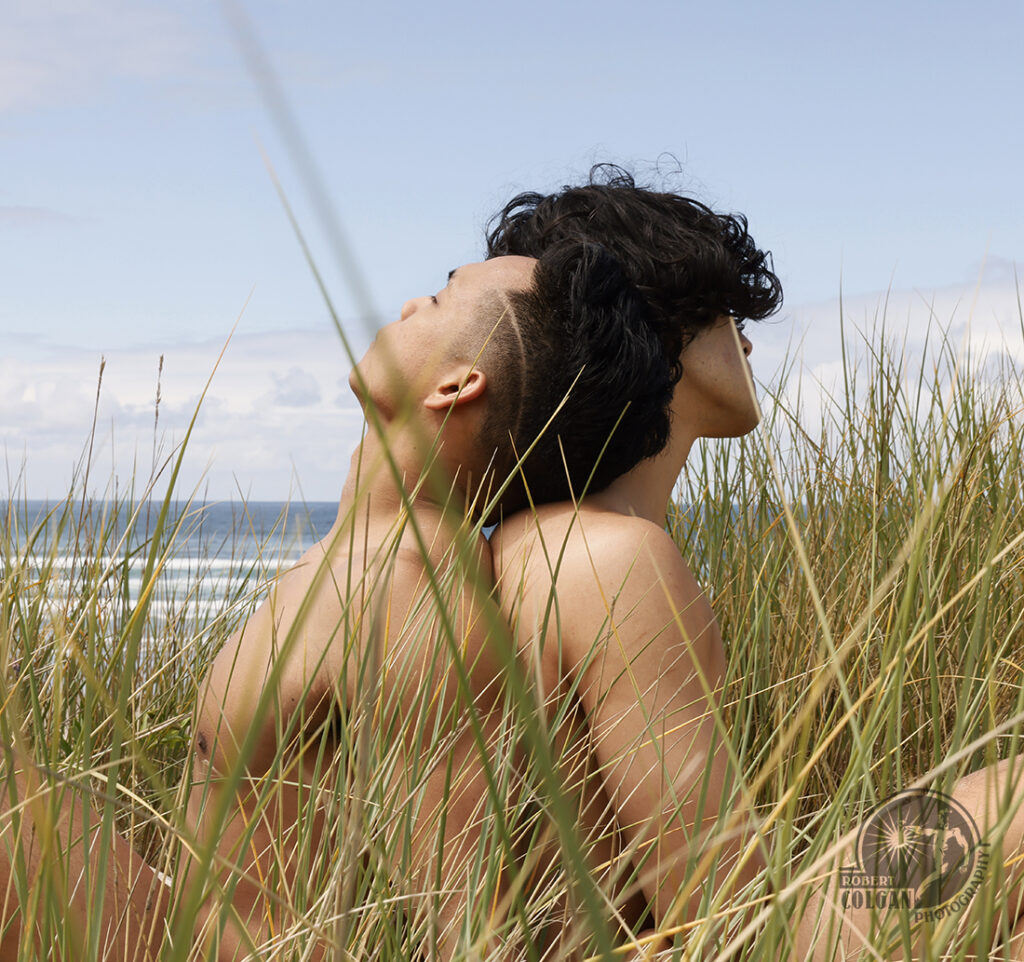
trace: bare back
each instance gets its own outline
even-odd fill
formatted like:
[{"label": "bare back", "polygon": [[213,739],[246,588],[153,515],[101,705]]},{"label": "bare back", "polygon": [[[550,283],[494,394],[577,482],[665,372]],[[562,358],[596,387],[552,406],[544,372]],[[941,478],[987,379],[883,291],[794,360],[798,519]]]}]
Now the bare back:
[{"label": "bare back", "polygon": [[[597,781],[624,845],[625,856],[660,927],[696,918],[704,887],[695,864],[710,850],[721,849],[721,864],[733,863],[745,843],[708,841],[721,806],[728,806],[733,782],[717,712],[726,661],[720,631],[706,597],[667,532],[652,523],[586,504],[577,511],[570,505],[551,505],[513,517],[491,538],[503,612],[514,626],[522,657],[534,663],[553,712],[564,697],[572,698],[573,730],[565,733],[571,756],[590,753],[588,771],[599,776],[579,786],[583,797],[593,800]],[[756,853],[739,872],[738,884],[755,874],[760,863]]]}]

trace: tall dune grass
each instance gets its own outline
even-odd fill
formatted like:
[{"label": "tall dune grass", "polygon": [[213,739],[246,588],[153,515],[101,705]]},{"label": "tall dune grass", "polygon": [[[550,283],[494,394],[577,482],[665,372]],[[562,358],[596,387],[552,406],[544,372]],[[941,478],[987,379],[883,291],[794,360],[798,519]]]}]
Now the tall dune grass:
[{"label": "tall dune grass", "polygon": [[[759,435],[707,448],[690,463],[683,500],[700,508],[674,518],[677,538],[707,580],[730,652],[730,693],[725,718],[764,816],[778,879],[801,878],[840,836],[854,829],[876,804],[903,789],[920,785],[947,791],[957,776],[1019,753],[1024,711],[1024,441],[1024,381],[1009,357],[983,365],[933,321],[925,351],[912,356],[882,319],[845,354],[843,378],[815,421],[780,393],[771,398],[768,418]],[[962,928],[950,957],[962,957],[972,922],[1002,910],[1001,872],[993,869],[971,912],[948,921],[939,940]],[[1004,810],[1024,801],[1020,786]],[[773,925],[785,928],[784,912]]]},{"label": "tall dune grass", "polygon": [[[845,380],[814,421],[780,390],[770,390],[763,429],[748,438],[695,449],[669,523],[685,556],[707,587],[730,653],[722,719],[762,822],[769,869],[745,896],[761,915],[758,932],[730,941],[722,929],[751,919],[706,890],[707,921],[676,927],[676,958],[716,943],[715,957],[769,958],[786,952],[793,908],[831,847],[881,800],[912,784],[948,789],[955,776],[1018,753],[1024,716],[1024,390],[1017,370],[985,367],[935,329],[925,357],[909,357],[881,325],[846,353]],[[162,572],[202,510],[181,506],[174,473],[163,502],[127,494],[93,500],[77,485],[41,525],[26,515],[23,490],[12,490],[0,532],[0,726],[4,771],[32,765],[43,780],[38,798],[6,800],[34,817],[43,845],[61,792],[91,799],[101,840],[117,830],[177,887],[178,914],[169,924],[165,959],[202,957],[189,938],[200,900],[179,887],[186,850],[202,865],[215,909],[210,931],[232,914],[231,889],[211,844],[192,836],[183,814],[197,689],[212,656],[269,590],[281,557],[275,535],[266,543],[260,563],[239,566],[229,585],[205,592],[201,563],[189,593],[170,596]],[[429,690],[410,709],[418,752],[403,752],[372,684],[380,665],[364,663],[366,703],[347,706],[311,739],[323,789],[297,824],[280,824],[279,851],[306,853],[301,885],[266,877],[275,922],[270,944],[250,947],[255,958],[302,959],[318,939],[333,944],[337,958],[400,960],[434,957],[439,893],[409,868],[411,817],[420,803],[423,773],[464,731],[473,730],[488,778],[475,817],[483,827],[475,850],[467,854],[463,883],[471,892],[457,957],[530,960],[619,956],[628,939],[602,873],[587,868],[588,842],[572,830],[577,794],[563,782],[528,670],[508,660],[500,725],[481,717],[468,696],[449,719],[431,715]],[[73,931],[61,906],[69,883],[58,852],[33,884],[15,858],[13,900],[55,958],[88,958],[98,936],[98,905],[85,931]],[[472,666],[461,664],[454,592],[467,576],[470,553],[455,551],[423,592],[439,612],[422,638],[458,685]],[[953,958],[966,956],[972,926],[1006,908],[997,867],[970,910],[943,924]],[[276,786],[293,777],[287,732],[258,785],[241,770],[231,775],[272,812]],[[378,618],[373,583],[364,583],[345,618]],[[507,630],[491,620],[495,650],[510,659]],[[327,827],[315,850],[308,827],[315,814]],[[110,865],[101,858],[91,885],[99,886]],[[36,957],[26,936],[19,958]],[[436,830],[452,833],[440,811]]]}]

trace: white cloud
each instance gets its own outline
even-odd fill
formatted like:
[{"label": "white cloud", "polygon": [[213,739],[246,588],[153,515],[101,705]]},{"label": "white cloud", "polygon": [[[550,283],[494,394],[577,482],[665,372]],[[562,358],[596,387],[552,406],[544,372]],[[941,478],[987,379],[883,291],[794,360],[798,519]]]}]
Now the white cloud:
[{"label": "white cloud", "polygon": [[286,407],[310,407],[319,403],[322,397],[318,382],[314,376],[298,367],[292,367],[285,375],[271,374],[275,384],[275,390],[269,398],[271,404]]},{"label": "white cloud", "polygon": [[[902,360],[908,400],[919,393],[926,400],[929,393],[946,388],[951,369],[944,363],[937,363],[937,352],[945,335],[950,356],[976,380],[999,388],[1009,369],[1024,367],[1024,339],[1017,292],[1011,271],[999,270],[979,285],[949,287],[931,291],[889,291],[843,300],[841,328],[839,300],[791,308],[777,327],[754,327],[750,333],[755,346],[751,360],[761,381],[776,391],[790,412],[799,410],[802,427],[816,437],[834,402],[842,402],[847,387],[858,398],[869,381],[868,369],[877,363],[876,351],[892,351]],[[841,344],[845,338],[848,359],[844,370]],[[766,397],[764,407],[770,409],[772,402]],[[917,382],[923,375],[920,393]]]},{"label": "white cloud", "polygon": [[115,79],[148,80],[187,73],[197,46],[196,37],[173,7],[144,0],[13,0],[4,4],[0,19],[0,110],[22,109],[82,100]]},{"label": "white cloud", "polygon": [[[351,452],[360,435],[363,415],[351,393],[343,405],[324,399],[319,385],[336,385],[349,366],[334,332],[303,332],[235,335],[214,373],[222,345],[214,342],[167,347],[160,382],[159,418],[156,409],[159,348],[106,351],[98,408],[96,400],[101,351],[48,347],[29,337],[12,337],[0,365],[0,440],[8,459],[8,474],[17,474],[24,461],[28,496],[54,496],[67,490],[73,466],[86,448],[95,409],[98,417],[92,477],[99,489],[116,474],[122,485],[133,476],[139,481],[183,438],[193,415],[197,419],[186,460],[185,485],[195,484],[205,471],[211,497],[231,497],[239,488],[249,496],[271,500],[286,499],[296,477],[311,500],[332,500],[339,495]],[[206,396],[199,402],[213,373]]]},{"label": "white cloud", "polygon": [[934,338],[940,329],[946,329],[953,344],[969,348],[981,359],[994,350],[1024,359],[1024,347],[1016,286],[1003,270],[999,276],[974,286],[960,285],[931,290],[901,290],[861,295],[843,300],[841,328],[839,299],[787,308],[779,320],[751,326],[749,333],[755,345],[752,359],[756,372],[766,378],[781,365],[784,356],[797,357],[805,371],[841,358],[841,334],[845,331],[847,341],[876,339],[884,331],[888,337],[905,342],[908,351],[919,350],[927,338]]},{"label": "white cloud", "polygon": [[79,219],[60,211],[43,207],[21,206],[0,206],[0,228],[30,228],[34,227],[77,223]]}]

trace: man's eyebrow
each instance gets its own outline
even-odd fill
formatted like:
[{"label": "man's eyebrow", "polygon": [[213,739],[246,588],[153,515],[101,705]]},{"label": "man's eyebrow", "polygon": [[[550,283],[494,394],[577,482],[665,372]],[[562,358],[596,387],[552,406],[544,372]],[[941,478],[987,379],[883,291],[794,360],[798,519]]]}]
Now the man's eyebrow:
[{"label": "man's eyebrow", "polygon": [[451,283],[458,271],[458,267],[448,272],[448,282]]}]

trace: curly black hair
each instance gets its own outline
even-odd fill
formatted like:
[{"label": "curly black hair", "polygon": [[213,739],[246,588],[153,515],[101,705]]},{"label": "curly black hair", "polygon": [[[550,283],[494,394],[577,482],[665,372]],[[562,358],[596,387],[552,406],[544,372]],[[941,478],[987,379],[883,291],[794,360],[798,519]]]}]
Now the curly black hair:
[{"label": "curly black hair", "polygon": [[498,397],[492,397],[478,442],[481,452],[496,452],[496,477],[510,476],[516,458],[525,458],[501,502],[505,514],[525,506],[528,496],[535,504],[565,500],[601,490],[644,458],[657,454],[667,441],[669,424],[662,414],[671,402],[674,381],[648,306],[613,255],[600,245],[569,238],[546,246],[538,260],[530,289],[503,292],[508,317],[496,329],[489,359]]},{"label": "curly black hair", "polygon": [[697,333],[725,313],[741,320],[766,318],[781,307],[783,288],[773,269],[770,252],[759,250],[749,233],[744,215],[720,214],[693,198],[638,186],[629,171],[610,163],[593,166],[588,183],[549,194],[530,192],[518,194],[488,223],[487,257],[511,254],[540,257],[550,245],[571,239],[602,245],[621,265],[626,276],[650,307],[651,321],[659,335],[675,381],[682,377],[681,351]]}]

